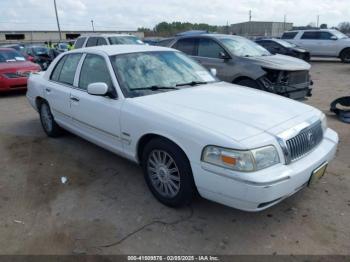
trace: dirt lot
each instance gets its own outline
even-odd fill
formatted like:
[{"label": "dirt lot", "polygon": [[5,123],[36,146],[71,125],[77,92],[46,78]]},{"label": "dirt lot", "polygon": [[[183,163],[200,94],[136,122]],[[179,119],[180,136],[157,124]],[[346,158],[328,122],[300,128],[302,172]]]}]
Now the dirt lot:
[{"label": "dirt lot", "polygon": [[[218,254],[350,254],[350,126],[339,122],[328,112],[330,100],[343,95],[350,95],[350,66],[333,61],[318,61],[313,63],[312,75],[315,83],[314,95],[307,103],[315,106],[328,114],[328,124],[340,134],[340,144],[336,159],[329,166],[328,174],[313,189],[305,189],[274,207],[259,213],[248,213],[229,208],[203,199],[197,199],[191,207],[180,209],[170,209],[158,203],[151,195],[144,182],[141,169],[133,164],[109,152],[70,134],[58,139],[47,138],[41,128],[38,116],[29,106],[23,94],[13,94],[0,97],[0,254],[159,254],[197,254],[201,253]],[[61,183],[61,176],[66,176],[69,181],[65,184]]]}]

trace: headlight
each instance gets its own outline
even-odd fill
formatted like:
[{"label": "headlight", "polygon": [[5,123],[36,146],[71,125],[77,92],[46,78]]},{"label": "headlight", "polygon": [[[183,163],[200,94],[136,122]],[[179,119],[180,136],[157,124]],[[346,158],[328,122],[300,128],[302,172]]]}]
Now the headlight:
[{"label": "headlight", "polygon": [[325,114],[322,114],[321,119],[321,123],[323,131],[324,133],[326,131],[327,127],[327,118]]},{"label": "headlight", "polygon": [[245,151],[229,149],[224,148],[215,146],[208,146],[204,148],[202,155],[202,161],[211,164],[230,169],[235,170],[242,172],[250,172],[260,170],[276,164],[280,162],[279,157],[277,151],[274,146],[269,146],[252,150],[247,150]]}]

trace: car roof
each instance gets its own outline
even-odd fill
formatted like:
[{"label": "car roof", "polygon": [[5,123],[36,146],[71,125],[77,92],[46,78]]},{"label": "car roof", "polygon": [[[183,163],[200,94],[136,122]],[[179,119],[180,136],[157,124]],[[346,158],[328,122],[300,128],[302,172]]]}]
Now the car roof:
[{"label": "car roof", "polygon": [[285,31],[284,33],[300,32],[309,32],[320,31],[320,32],[324,31],[328,32],[326,31],[339,31],[335,29],[302,29],[300,30],[295,30]]},{"label": "car roof", "polygon": [[141,45],[104,45],[102,46],[96,46],[84,48],[80,48],[72,51],[70,51],[70,53],[79,52],[92,52],[96,51],[103,52],[109,56],[121,54],[133,53],[142,52],[163,51],[177,51],[171,48],[155,46]]},{"label": "car roof", "polygon": [[90,34],[84,34],[79,37],[79,38],[84,37],[100,37],[98,36],[103,37],[120,37],[131,36],[136,37],[136,36],[128,34],[114,34],[98,33],[92,33]]},{"label": "car roof", "polygon": [[222,34],[211,33],[207,33],[205,34],[197,34],[182,36],[177,37],[177,39],[183,38],[198,37],[209,37],[218,39],[225,38],[234,38],[239,39],[244,38],[244,37],[236,35]]}]

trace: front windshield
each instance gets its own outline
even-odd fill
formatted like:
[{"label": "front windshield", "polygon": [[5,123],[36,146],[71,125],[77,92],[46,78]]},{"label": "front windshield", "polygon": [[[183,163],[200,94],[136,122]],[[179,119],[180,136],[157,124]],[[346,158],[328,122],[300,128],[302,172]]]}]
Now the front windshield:
[{"label": "front windshield", "polygon": [[241,37],[237,37],[233,38],[228,37],[226,38],[220,38],[220,40],[227,49],[236,56],[245,57],[265,56],[272,55],[266,49],[254,42],[245,38]]},{"label": "front windshield", "polygon": [[335,36],[339,39],[349,38],[348,37],[348,36],[336,30],[332,30],[334,31],[331,31],[334,36]]},{"label": "front windshield", "polygon": [[280,39],[274,39],[274,41],[287,48],[292,48],[296,47],[296,45]]},{"label": "front windshield", "polygon": [[[125,96],[130,97],[140,96],[167,91],[173,89],[190,87],[190,83],[200,83],[215,82],[216,80],[209,72],[200,65],[180,52],[168,51],[160,51],[156,52],[145,52],[125,54],[113,56],[111,58],[111,62]],[[163,87],[164,89],[152,90],[152,87]]]},{"label": "front windshield", "polygon": [[115,45],[130,44],[135,44],[140,45],[144,44],[141,40],[134,36],[119,36],[117,37],[110,37],[108,38],[111,45]]},{"label": "front windshield", "polygon": [[33,50],[34,54],[37,55],[47,55],[49,52],[47,48],[43,47],[34,47]]},{"label": "front windshield", "polygon": [[15,50],[8,50],[4,51],[0,51],[0,62],[9,62],[24,61],[26,60],[25,57]]}]

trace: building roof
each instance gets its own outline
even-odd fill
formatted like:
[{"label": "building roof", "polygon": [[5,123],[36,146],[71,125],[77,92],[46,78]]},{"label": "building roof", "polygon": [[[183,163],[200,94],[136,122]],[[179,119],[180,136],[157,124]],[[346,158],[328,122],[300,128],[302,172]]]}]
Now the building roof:
[{"label": "building roof", "polygon": [[175,51],[174,49],[163,47],[156,46],[140,45],[107,45],[103,46],[98,46],[83,48],[77,49],[69,52],[85,52],[94,51],[103,52],[109,56],[128,53],[146,52],[159,51]]}]

